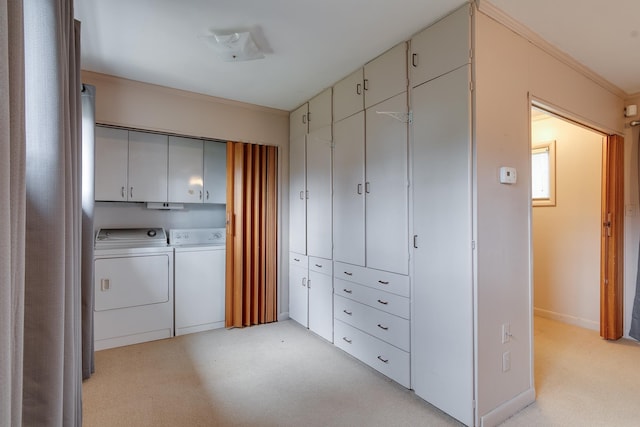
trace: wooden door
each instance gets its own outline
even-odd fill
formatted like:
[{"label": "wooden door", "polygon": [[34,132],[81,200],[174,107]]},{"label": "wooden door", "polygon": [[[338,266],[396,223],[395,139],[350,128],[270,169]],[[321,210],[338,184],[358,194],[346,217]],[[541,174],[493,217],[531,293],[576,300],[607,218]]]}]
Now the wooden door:
[{"label": "wooden door", "polygon": [[123,129],[109,128],[97,126],[95,133],[95,200],[102,201],[127,201],[128,191],[127,176],[128,154],[128,131]]},{"label": "wooden door", "polygon": [[168,180],[168,201],[178,203],[203,203],[203,144],[202,140],[182,137],[169,136]]},{"label": "wooden door", "polygon": [[365,108],[368,108],[407,90],[407,43],[403,42],[366,64],[364,68],[364,86]]},{"label": "wooden door", "polygon": [[600,335],[604,338],[610,340],[619,339],[623,334],[623,255],[624,193],[624,139],[616,135],[612,135],[607,138],[604,149],[603,164],[602,236],[601,251],[601,286]]},{"label": "wooden door", "polygon": [[226,143],[214,141],[204,141],[203,153],[204,155],[203,165],[204,185],[204,203],[219,204],[226,204]]},{"label": "wooden door", "polygon": [[326,126],[330,126],[332,123],[332,88],[328,88],[310,100],[308,104],[308,124],[309,128],[308,129],[309,133]]},{"label": "wooden door", "polygon": [[289,208],[290,212],[289,241],[289,247],[290,251],[302,254],[306,254],[306,165],[306,134],[302,134],[295,137],[290,140],[289,158],[290,171],[289,180]]},{"label": "wooden door", "polygon": [[331,125],[312,131],[308,134],[306,148],[307,152],[306,156],[307,174],[306,172],[307,192],[306,208],[307,216],[306,220],[307,228],[307,255],[329,259],[332,259],[332,205],[331,194],[332,190],[331,173],[332,144]]},{"label": "wooden door", "polygon": [[129,201],[150,202],[167,202],[168,153],[168,136],[159,134],[134,131],[129,131],[129,160],[128,167]]},{"label": "wooden door", "polygon": [[302,256],[304,262],[300,265],[290,264],[289,271],[289,317],[299,323],[304,327],[308,327],[308,275],[307,258]]},{"label": "wooden door", "polygon": [[364,106],[363,69],[361,68],[356,71],[334,85],[333,90],[333,118],[334,122],[339,121],[356,113],[363,110]]}]

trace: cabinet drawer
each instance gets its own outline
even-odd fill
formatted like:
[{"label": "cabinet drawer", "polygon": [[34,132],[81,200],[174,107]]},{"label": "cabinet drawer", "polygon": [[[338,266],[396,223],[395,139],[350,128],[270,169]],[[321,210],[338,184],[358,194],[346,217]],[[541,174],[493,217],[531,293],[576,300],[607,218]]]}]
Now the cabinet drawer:
[{"label": "cabinet drawer", "polygon": [[336,279],[346,280],[395,294],[406,297],[410,297],[410,293],[409,276],[392,273],[339,262],[334,262],[334,275]]},{"label": "cabinet drawer", "polygon": [[407,388],[410,388],[410,362],[409,353],[399,349],[336,319],[334,322],[334,337],[335,345],[375,369]]},{"label": "cabinet drawer", "polygon": [[334,295],[334,317],[380,339],[404,350],[409,352],[410,346],[410,336],[409,321],[407,320],[342,297],[338,295]]},{"label": "cabinet drawer", "polygon": [[328,259],[315,257],[309,257],[308,262],[309,270],[315,271],[323,274],[332,275],[333,270],[332,261]]},{"label": "cabinet drawer", "polygon": [[335,279],[335,294],[359,302],[386,312],[406,319],[410,319],[410,302],[409,298],[393,294],[357,284],[340,279]]},{"label": "cabinet drawer", "polygon": [[295,265],[299,266],[303,268],[307,268],[308,266],[308,258],[306,255],[302,255],[297,253],[290,252],[289,257],[289,261],[290,265]]}]

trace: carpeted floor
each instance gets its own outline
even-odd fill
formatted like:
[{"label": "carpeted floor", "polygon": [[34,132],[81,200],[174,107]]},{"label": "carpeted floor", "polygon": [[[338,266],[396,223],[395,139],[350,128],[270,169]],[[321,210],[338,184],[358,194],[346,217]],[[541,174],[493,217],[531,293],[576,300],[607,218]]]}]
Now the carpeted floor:
[{"label": "carpeted floor", "polygon": [[[84,426],[306,426],[457,426],[461,424],[391,381],[291,321],[286,321],[251,328],[213,331],[96,352],[96,374],[83,384]],[[640,416],[635,409],[640,392],[640,345],[624,340],[612,343],[602,341],[597,333],[541,318],[535,318],[536,381],[537,401],[503,424],[510,427],[533,426],[640,426]]]}]

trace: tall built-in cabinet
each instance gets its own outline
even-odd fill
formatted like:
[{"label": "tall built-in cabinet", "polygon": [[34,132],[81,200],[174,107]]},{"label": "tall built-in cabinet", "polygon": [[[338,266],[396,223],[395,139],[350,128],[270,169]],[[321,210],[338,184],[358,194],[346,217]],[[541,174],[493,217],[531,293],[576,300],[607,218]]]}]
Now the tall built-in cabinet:
[{"label": "tall built-in cabinet", "polygon": [[289,311],[290,317],[329,341],[333,340],[332,320],[333,316],[331,301],[332,295],[331,267],[332,251],[332,143],[332,91],[330,87],[290,114],[290,203],[290,254]]}]

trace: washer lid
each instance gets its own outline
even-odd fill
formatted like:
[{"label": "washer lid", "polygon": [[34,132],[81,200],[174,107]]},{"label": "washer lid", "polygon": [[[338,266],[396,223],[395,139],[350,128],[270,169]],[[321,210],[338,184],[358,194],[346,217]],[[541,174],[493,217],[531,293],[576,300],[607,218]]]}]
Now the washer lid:
[{"label": "washer lid", "polygon": [[158,247],[167,246],[167,237],[164,228],[122,228],[104,229],[100,228],[96,234],[95,245],[96,248],[131,247]]}]

